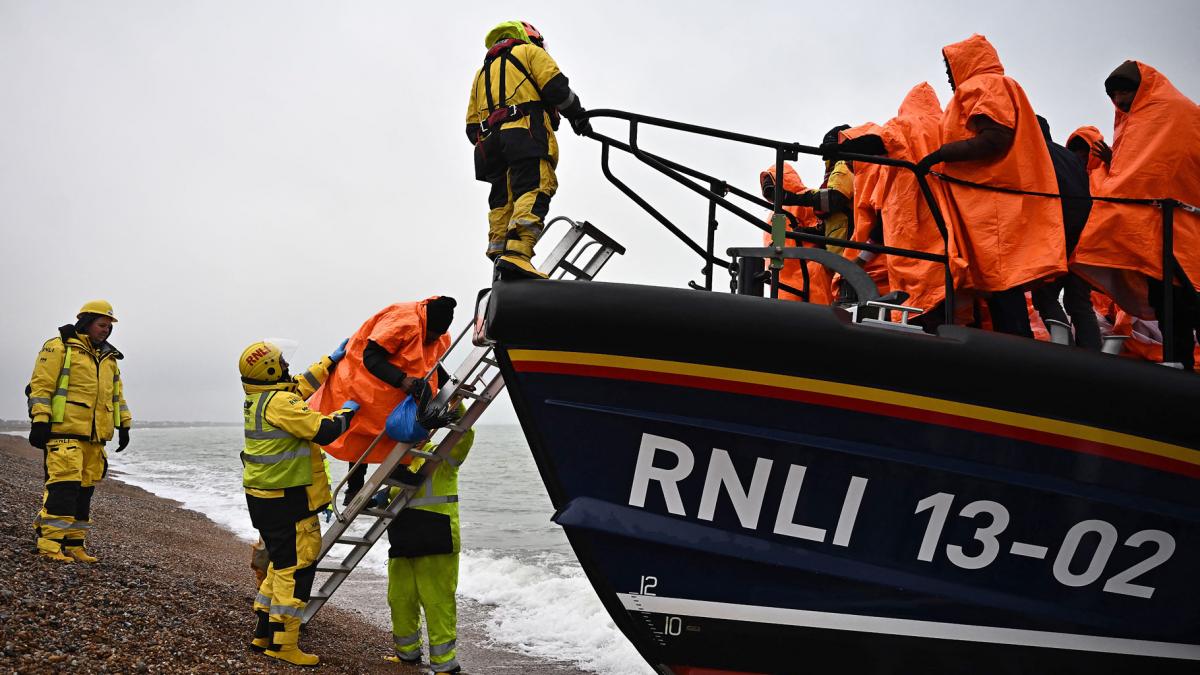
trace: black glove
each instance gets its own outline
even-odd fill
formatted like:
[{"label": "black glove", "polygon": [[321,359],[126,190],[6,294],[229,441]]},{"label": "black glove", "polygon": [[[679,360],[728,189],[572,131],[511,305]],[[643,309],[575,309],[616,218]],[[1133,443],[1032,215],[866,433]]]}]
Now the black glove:
[{"label": "black glove", "polygon": [[417,422],[424,428],[431,431],[438,428],[444,427],[457,421],[460,417],[457,410],[451,410],[431,405],[425,405],[418,414]]},{"label": "black glove", "polygon": [[123,427],[118,427],[118,446],[114,452],[120,453],[128,446],[130,439],[130,432],[129,428]]},{"label": "black glove", "polygon": [[760,186],[762,195],[767,201],[774,202],[776,185],[774,176],[768,172],[763,172],[760,176]]},{"label": "black glove", "polygon": [[831,129],[824,135],[822,145],[831,144],[837,145],[840,132],[851,128],[849,124],[841,124]]},{"label": "black glove", "polygon": [[841,149],[840,144],[836,141],[831,142],[824,142],[820,144],[819,148],[822,158],[828,160],[835,159]]},{"label": "black glove", "polygon": [[801,193],[785,193],[783,202],[785,205],[798,206],[816,207],[819,202],[819,191],[815,190],[811,190]]},{"label": "black glove", "polygon": [[572,128],[577,135],[588,136],[592,134],[593,130],[589,119],[584,117],[577,117],[569,120]]},{"label": "black glove", "polygon": [[34,447],[45,450],[51,433],[51,424],[48,422],[32,422],[29,437],[29,443]]},{"label": "black glove", "polygon": [[941,149],[939,148],[926,156],[916,165],[916,169],[919,174],[926,174],[930,171],[932,166],[943,161],[942,156]]}]

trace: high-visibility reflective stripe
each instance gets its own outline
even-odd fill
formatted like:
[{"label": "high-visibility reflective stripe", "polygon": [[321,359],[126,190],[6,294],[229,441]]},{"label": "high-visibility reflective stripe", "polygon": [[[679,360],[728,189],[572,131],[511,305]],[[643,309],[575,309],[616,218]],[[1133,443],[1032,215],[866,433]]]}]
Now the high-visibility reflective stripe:
[{"label": "high-visibility reflective stripe", "polygon": [[449,496],[441,496],[417,498],[413,499],[408,502],[409,507],[423,506],[428,505],[459,502],[459,497],[456,495],[451,495]]},{"label": "high-visibility reflective stripe", "polygon": [[562,103],[557,106],[559,109],[563,109],[570,108],[578,99],[577,95],[573,90],[569,90],[569,94],[566,100]]},{"label": "high-visibility reflective stripe", "polygon": [[36,404],[41,404],[50,405],[51,399],[47,397],[32,397],[28,399],[28,401],[31,407]]},{"label": "high-visibility reflective stripe", "polygon": [[123,407],[118,405],[121,398],[122,386],[120,381],[119,372],[114,372],[113,381],[113,422],[114,428],[121,427],[121,413],[123,409],[128,410]]},{"label": "high-visibility reflective stripe", "polygon": [[271,605],[269,609],[269,615],[278,615],[300,617],[304,614],[302,609],[289,606],[279,605]]},{"label": "high-visibility reflective stripe", "polygon": [[127,405],[124,404],[120,405],[119,410],[122,412],[129,412],[129,409]]},{"label": "high-visibility reflective stripe", "polygon": [[443,663],[430,663],[433,672],[449,672],[460,667],[456,659],[452,659]]},{"label": "high-visibility reflective stripe", "polygon": [[260,455],[250,455],[244,452],[241,455],[243,461],[254,464],[273,464],[298,458],[311,456],[310,448],[307,445],[295,450],[272,455],[258,456]]},{"label": "high-visibility reflective stripe", "polygon": [[43,519],[39,518],[36,522],[36,524],[64,529],[73,529],[76,523],[57,519]]},{"label": "high-visibility reflective stripe", "polygon": [[261,396],[256,407],[255,414],[255,430],[262,432],[263,416],[263,412],[267,403],[274,394],[273,392],[265,396]]},{"label": "high-visibility reflective stripe", "polygon": [[505,248],[505,241],[499,242],[489,242],[487,249],[489,251],[503,251]]},{"label": "high-visibility reflective stripe", "polygon": [[265,431],[246,430],[244,433],[244,438],[255,440],[264,440],[277,439],[292,438],[291,434],[283,430]]},{"label": "high-visibility reflective stripe", "polygon": [[259,593],[257,597],[255,602],[258,604],[269,608],[271,604],[271,598],[265,595],[266,594]]},{"label": "high-visibility reflective stripe", "polygon": [[320,383],[314,375],[309,371],[305,371],[302,376],[312,387],[316,388],[320,388]]},{"label": "high-visibility reflective stripe", "polygon": [[429,650],[431,656],[441,656],[449,653],[455,650],[456,646],[456,640],[451,640],[445,643],[435,645],[431,643]]},{"label": "high-visibility reflective stripe", "polygon": [[62,423],[65,417],[65,410],[67,391],[69,384],[72,350],[70,346],[64,344],[65,350],[65,354],[63,364],[61,368],[55,391],[52,397],[51,406],[51,421],[54,423]]},{"label": "high-visibility reflective stripe", "polygon": [[462,462],[449,455],[447,455],[443,458],[443,462],[455,468],[461,467]]},{"label": "high-visibility reflective stripe", "polygon": [[408,635],[400,636],[393,635],[394,645],[398,647],[405,647],[419,643],[420,635],[419,631]]}]

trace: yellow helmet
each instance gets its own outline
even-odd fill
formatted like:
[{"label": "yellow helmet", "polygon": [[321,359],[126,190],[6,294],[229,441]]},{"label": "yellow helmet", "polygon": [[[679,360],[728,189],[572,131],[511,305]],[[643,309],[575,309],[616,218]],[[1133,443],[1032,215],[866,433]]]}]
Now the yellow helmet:
[{"label": "yellow helmet", "polygon": [[239,370],[243,381],[250,384],[269,384],[277,382],[282,379],[286,366],[282,353],[279,347],[267,341],[257,341],[246,348],[239,358]]},{"label": "yellow helmet", "polygon": [[77,319],[82,319],[85,314],[94,314],[109,317],[114,324],[117,320],[113,313],[112,305],[107,300],[92,300],[87,302],[82,306],[77,315]]}]

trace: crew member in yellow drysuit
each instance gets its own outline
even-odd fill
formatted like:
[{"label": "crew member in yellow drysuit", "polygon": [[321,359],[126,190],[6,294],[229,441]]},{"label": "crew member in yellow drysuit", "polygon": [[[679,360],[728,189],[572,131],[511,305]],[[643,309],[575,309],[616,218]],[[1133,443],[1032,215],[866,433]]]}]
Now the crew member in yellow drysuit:
[{"label": "crew member in yellow drysuit", "polygon": [[[408,505],[389,526],[388,599],[392,619],[393,645],[397,660],[406,663],[417,663],[421,657],[420,614],[423,609],[429,640],[430,667],[437,673],[456,673],[461,670],[456,658],[456,595],[461,545],[458,506],[458,471],[473,445],[474,430],[469,428],[451,451],[448,459],[442,460]],[[460,403],[459,414],[465,414],[465,408]],[[390,495],[394,497],[398,489],[393,489]]]},{"label": "crew member in yellow drysuit", "polygon": [[250,518],[265,543],[271,561],[253,606],[258,620],[251,649],[297,665],[318,665],[319,657],[299,650],[298,643],[302,615],[311,592],[321,540],[317,516],[331,501],[329,482],[324,467],[324,455],[319,445],[329,443],[346,431],[358,405],[351,400],[328,416],[310,409],[305,401],[336,365],[329,356],[312,365],[306,373],[292,378],[279,346],[261,340],[247,347],[238,359],[245,397],[243,406],[245,449],[242,454],[243,480]]},{"label": "crew member in yellow drysuit", "polygon": [[553,58],[547,53],[543,36],[530,23],[510,20],[494,27],[485,38],[486,57],[473,82],[466,115],[466,135],[475,148],[475,173],[478,180],[490,183],[489,240],[486,254],[502,272],[545,277],[531,263],[535,245],[542,232],[550,201],[557,189],[558,142],[555,135],[561,114],[569,119],[576,134],[591,134],[590,121],[580,116],[586,111]]},{"label": "crew member in yellow drysuit", "polygon": [[102,299],[85,303],[77,315],[77,322],[59,327],[60,335],[44,343],[26,391],[31,422],[30,444],[45,451],[45,488],[42,508],[35,522],[38,552],[42,555],[61,562],[97,562],[84,548],[87,531],[91,528],[90,505],[96,484],[104,477],[108,466],[104,445],[117,433],[120,440],[116,452],[120,452],[128,445],[131,416],[124,399],[118,361],[124,356],[107,341],[116,320],[111,304]]}]

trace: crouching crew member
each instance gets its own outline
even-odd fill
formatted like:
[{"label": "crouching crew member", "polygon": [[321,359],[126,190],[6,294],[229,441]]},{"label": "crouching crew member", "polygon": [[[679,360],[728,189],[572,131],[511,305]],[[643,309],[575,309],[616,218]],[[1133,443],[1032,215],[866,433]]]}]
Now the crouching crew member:
[{"label": "crouching crew member", "polygon": [[243,479],[250,519],[265,543],[271,561],[253,606],[258,621],[251,648],[296,665],[318,665],[319,657],[299,650],[298,643],[302,615],[311,593],[322,538],[317,516],[332,500],[321,447],[345,433],[358,406],[351,400],[328,416],[310,409],[305,401],[336,365],[329,356],[314,364],[303,375],[291,377],[281,350],[275,344],[258,341],[245,349],[238,360],[244,392],[244,426]]},{"label": "crouching crew member", "polygon": [[111,304],[100,299],[85,303],[77,315],[77,322],[59,327],[60,335],[46,342],[38,356],[30,382],[26,389],[31,425],[29,442],[45,453],[45,488],[42,508],[36,519],[37,549],[41,555],[62,562],[97,562],[84,548],[87,532],[92,526],[90,506],[95,487],[107,472],[105,445],[115,433],[119,436],[118,453],[128,445],[131,416],[124,399],[118,362],[124,355],[107,342],[116,321]]}]

